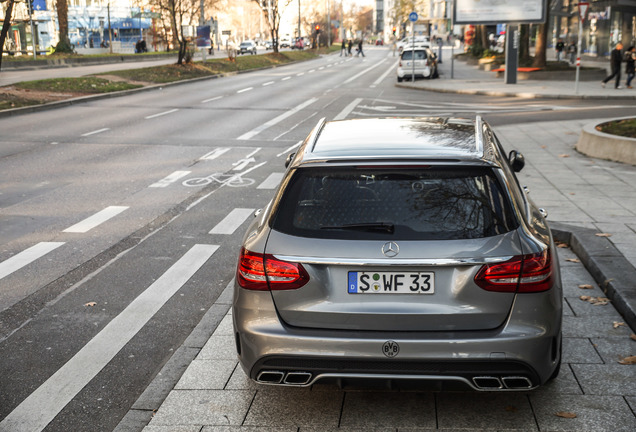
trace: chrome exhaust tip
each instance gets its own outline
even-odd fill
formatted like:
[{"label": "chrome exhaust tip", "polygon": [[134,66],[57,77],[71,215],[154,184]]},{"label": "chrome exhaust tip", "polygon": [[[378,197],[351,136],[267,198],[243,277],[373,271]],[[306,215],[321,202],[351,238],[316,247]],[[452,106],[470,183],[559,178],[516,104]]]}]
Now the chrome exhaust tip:
[{"label": "chrome exhaust tip", "polygon": [[285,375],[282,371],[261,371],[258,375],[256,379],[257,382],[267,384],[281,384]]},{"label": "chrome exhaust tip", "polygon": [[473,383],[478,389],[487,390],[494,390],[503,389],[503,386],[499,378],[490,376],[478,376],[472,378]]},{"label": "chrome exhaust tip", "polygon": [[533,388],[533,384],[528,378],[519,376],[512,376],[508,377],[502,377],[502,381],[505,387],[509,389],[529,389]]},{"label": "chrome exhaust tip", "polygon": [[283,381],[283,384],[292,385],[303,385],[309,383],[312,377],[312,374],[308,372],[288,372]]}]

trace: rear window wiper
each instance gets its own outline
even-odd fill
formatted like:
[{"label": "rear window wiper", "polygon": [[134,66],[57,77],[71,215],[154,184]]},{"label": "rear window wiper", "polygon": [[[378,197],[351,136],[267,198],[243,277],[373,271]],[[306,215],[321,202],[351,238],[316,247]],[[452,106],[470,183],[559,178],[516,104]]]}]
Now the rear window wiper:
[{"label": "rear window wiper", "polygon": [[395,229],[395,225],[391,223],[381,222],[374,222],[370,223],[364,223],[346,224],[338,226],[323,226],[319,229],[326,230],[349,230],[372,231],[381,231],[389,233],[393,233]]}]

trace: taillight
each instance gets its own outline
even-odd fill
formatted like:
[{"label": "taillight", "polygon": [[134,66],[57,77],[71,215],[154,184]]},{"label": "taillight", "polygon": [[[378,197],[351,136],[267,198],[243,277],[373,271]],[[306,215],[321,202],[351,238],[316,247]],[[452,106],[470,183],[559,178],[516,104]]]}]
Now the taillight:
[{"label": "taillight", "polygon": [[550,253],[548,249],[535,254],[519,255],[503,263],[487,264],[482,267],[475,277],[475,283],[485,290],[497,292],[513,292],[526,293],[546,291],[552,286],[552,261]]},{"label": "taillight", "polygon": [[301,264],[282,261],[277,259],[273,255],[265,254],[255,253],[242,248],[240,253],[237,271],[237,280],[240,286],[246,289],[255,290],[287,290],[300,288],[308,282],[309,277],[306,271]]}]

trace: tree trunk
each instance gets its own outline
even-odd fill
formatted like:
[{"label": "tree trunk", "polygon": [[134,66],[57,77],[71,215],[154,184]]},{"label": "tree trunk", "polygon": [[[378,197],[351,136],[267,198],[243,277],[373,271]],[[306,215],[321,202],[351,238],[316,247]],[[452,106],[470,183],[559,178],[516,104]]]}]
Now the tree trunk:
[{"label": "tree trunk", "polygon": [[529,37],[530,33],[528,24],[520,24],[519,60],[519,65],[522,66],[529,64],[531,59],[529,47]]},{"label": "tree trunk", "polygon": [[547,61],[546,50],[547,52],[548,24],[546,20],[546,23],[539,25],[538,32],[536,40],[535,55],[534,60],[532,66],[539,68],[545,68]]},{"label": "tree trunk", "polygon": [[8,5],[5,14],[2,30],[0,33],[0,71],[1,67],[4,49],[4,45],[10,26],[11,19],[13,6],[14,4],[14,0],[8,0]]},{"label": "tree trunk", "polygon": [[68,38],[68,5],[67,0],[57,0],[56,6],[57,12],[59,29],[58,33],[59,37],[59,41],[55,48],[55,53],[72,53],[73,51],[70,42]]}]

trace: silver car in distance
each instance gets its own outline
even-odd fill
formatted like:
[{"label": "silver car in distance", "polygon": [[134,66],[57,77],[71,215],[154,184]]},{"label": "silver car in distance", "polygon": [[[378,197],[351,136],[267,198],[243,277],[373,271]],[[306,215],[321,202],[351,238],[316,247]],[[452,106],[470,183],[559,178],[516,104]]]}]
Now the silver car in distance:
[{"label": "silver car in distance", "polygon": [[326,122],[322,119],[294,155],[289,156],[286,173],[272,201],[252,222],[244,237],[239,256],[233,303],[233,324],[239,362],[248,376],[259,384],[309,386],[317,382],[331,382],[344,386],[379,382],[383,385],[500,391],[533,389],[558,375],[561,361],[562,288],[557,253],[542,210],[535,207],[514,176],[524,165],[523,155],[513,150],[507,156],[491,127],[479,117],[472,119],[453,118],[365,119]]}]

